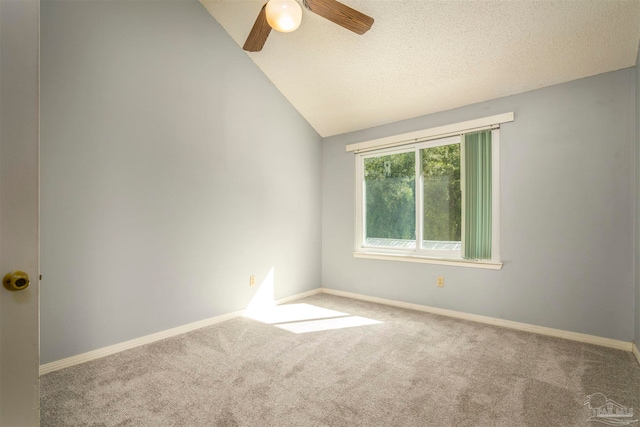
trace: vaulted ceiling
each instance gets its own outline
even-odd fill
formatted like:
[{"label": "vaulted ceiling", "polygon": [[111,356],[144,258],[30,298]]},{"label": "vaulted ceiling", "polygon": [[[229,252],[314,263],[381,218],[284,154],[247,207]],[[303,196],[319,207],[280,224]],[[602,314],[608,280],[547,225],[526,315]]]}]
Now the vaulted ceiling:
[{"label": "vaulted ceiling", "polygon": [[[373,28],[363,35],[357,35],[305,9],[301,26],[293,34],[272,31],[262,51],[247,54],[292,104],[323,137],[367,128],[611,71],[634,66],[640,38],[640,0],[520,0],[516,1],[442,0],[342,0],[345,4],[374,18]],[[242,46],[265,0],[199,0],[238,44]]]}]

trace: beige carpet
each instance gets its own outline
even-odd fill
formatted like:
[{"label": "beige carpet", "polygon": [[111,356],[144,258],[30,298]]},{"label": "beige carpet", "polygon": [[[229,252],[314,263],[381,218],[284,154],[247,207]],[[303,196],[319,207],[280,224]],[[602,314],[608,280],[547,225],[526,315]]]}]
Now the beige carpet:
[{"label": "beige carpet", "polygon": [[[247,318],[239,318],[43,376],[41,380],[41,426],[448,426],[600,426],[604,424],[588,420],[593,411],[583,402],[592,394],[591,408],[604,404],[603,396],[625,407],[633,407],[640,414],[640,367],[631,353],[334,296],[319,294],[296,302],[267,319],[271,324]],[[318,320],[305,320],[296,309]]]}]

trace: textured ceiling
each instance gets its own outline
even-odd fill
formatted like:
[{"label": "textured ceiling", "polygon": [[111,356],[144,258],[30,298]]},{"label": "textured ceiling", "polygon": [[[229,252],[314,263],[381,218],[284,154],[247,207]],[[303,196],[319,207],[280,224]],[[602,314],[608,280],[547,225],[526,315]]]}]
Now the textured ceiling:
[{"label": "textured ceiling", "polygon": [[[334,135],[419,116],[623,68],[634,66],[640,38],[640,0],[523,0],[515,1],[343,0],[342,2],[374,18],[373,28],[361,37],[304,9],[302,24],[296,32],[284,34],[272,31],[262,52],[248,54],[280,91],[322,136]],[[201,0],[204,6],[238,44],[242,46],[265,0]]]}]

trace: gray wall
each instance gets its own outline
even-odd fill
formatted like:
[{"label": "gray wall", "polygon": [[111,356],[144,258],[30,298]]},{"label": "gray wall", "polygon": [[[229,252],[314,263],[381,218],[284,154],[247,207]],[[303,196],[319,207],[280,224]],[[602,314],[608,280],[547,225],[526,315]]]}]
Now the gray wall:
[{"label": "gray wall", "polygon": [[[325,138],[323,142],[323,209],[322,278],[324,287],[373,296],[466,312],[628,341],[634,338],[634,234],[634,170],[636,69],[630,68],[533,91],[357,132]],[[501,113],[515,111],[515,122],[503,125],[501,132],[501,234],[503,270],[495,271],[458,267],[360,259],[352,258],[354,227],[354,155],[344,151],[347,144]],[[445,288],[436,288],[436,276],[445,277]]]},{"label": "gray wall", "polygon": [[636,347],[640,348],[640,259],[637,252],[640,251],[640,47],[639,47],[635,69],[636,83],[636,135],[636,196],[635,227],[635,260],[636,264],[635,289],[635,339]]},{"label": "gray wall", "polygon": [[41,299],[41,344],[42,364],[180,325],[245,308],[258,288],[249,286],[249,276],[256,273],[258,284],[274,267],[277,299],[319,287],[321,271],[321,138],[297,112],[197,1],[65,1],[43,2],[41,22],[41,183],[41,270],[43,275]]}]

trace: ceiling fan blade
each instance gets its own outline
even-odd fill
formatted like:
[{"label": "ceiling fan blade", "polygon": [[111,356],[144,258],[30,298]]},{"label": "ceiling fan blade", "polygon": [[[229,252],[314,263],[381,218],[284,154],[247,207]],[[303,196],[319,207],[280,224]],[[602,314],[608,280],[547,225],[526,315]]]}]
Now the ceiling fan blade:
[{"label": "ceiling fan blade", "polygon": [[257,18],[243,47],[244,51],[256,52],[261,51],[270,33],[271,29],[267,21],[265,12],[266,4],[262,8]]},{"label": "ceiling fan blade", "polygon": [[306,6],[313,12],[349,30],[361,35],[367,32],[374,23],[374,19],[335,0],[305,0]]}]

